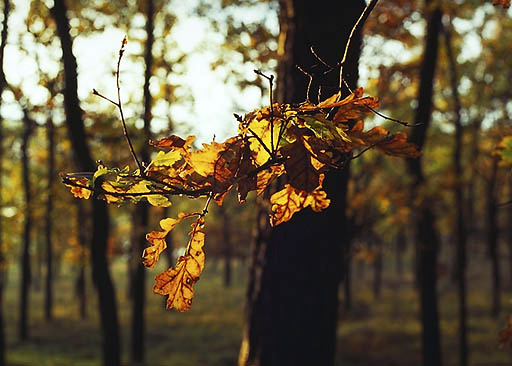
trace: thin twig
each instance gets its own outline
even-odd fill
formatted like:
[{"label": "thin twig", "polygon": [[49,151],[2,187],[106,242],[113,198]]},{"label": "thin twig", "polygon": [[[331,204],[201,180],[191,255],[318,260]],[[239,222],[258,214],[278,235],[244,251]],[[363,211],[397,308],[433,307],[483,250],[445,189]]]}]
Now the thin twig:
[{"label": "thin twig", "polygon": [[310,51],[315,58],[326,67],[329,69],[332,69],[332,66],[326,63],[316,52],[313,46],[310,46]]},{"label": "thin twig", "polygon": [[271,152],[272,156],[273,156],[276,150],[274,146],[273,125],[274,114],[273,103],[273,85],[274,75],[267,76],[259,70],[254,70],[254,72],[258,75],[263,77],[268,80],[269,84],[270,92],[269,90],[270,105],[271,113],[270,120],[271,142]]},{"label": "thin twig", "polygon": [[[382,118],[393,122],[398,123],[406,127],[413,127],[417,126],[422,125],[422,122],[413,124],[396,119],[387,116],[379,112],[373,108],[367,105],[364,106],[377,115]],[[343,80],[345,86],[346,86],[350,93],[353,93],[353,91],[345,80]]]},{"label": "thin twig", "polygon": [[200,224],[201,219],[205,217],[205,216],[208,212],[208,207],[213,197],[213,192],[211,192],[208,197],[206,201],[205,205],[201,213],[199,214],[195,224],[185,251],[183,256],[189,256],[190,254],[191,245],[192,241],[194,238],[195,234],[199,231],[198,227]]},{"label": "thin twig", "polygon": [[295,65],[297,69],[307,76],[308,76],[309,80],[306,92],[306,103],[310,102],[310,90],[312,83],[313,79],[313,75],[312,75],[303,69],[298,65]]},{"label": "thin twig", "polygon": [[267,152],[270,156],[272,159],[274,156],[274,155],[271,151],[265,144],[262,140],[253,130],[249,128],[248,131],[252,133],[253,136],[249,136],[249,137],[253,137],[257,139],[257,140]]},{"label": "thin twig", "polygon": [[[363,11],[353,27],[348,38],[344,52],[343,57],[340,63],[339,86],[340,91],[343,84],[343,67],[347,57],[349,47],[353,36],[360,24],[362,26],[375,6],[379,0],[370,0]],[[339,97],[341,99],[341,93]]]},{"label": "thin twig", "polygon": [[393,122],[398,123],[406,127],[413,127],[422,125],[422,123],[415,123],[413,124],[396,119],[389,117],[377,111],[371,107],[366,105],[367,108],[371,111],[377,115],[382,118]]},{"label": "thin twig", "polygon": [[116,71],[116,81],[117,93],[118,101],[116,102],[105,96],[101,94],[95,89],[93,89],[93,95],[96,95],[111,103],[117,107],[120,113],[121,120],[123,132],[123,134],[128,144],[130,152],[137,165],[139,169],[139,175],[145,176],[145,172],[142,165],[137,157],[128,133],[124,116],[120,92],[120,64],[125,50],[125,46],[127,42],[126,35],[122,41],[121,47],[119,51],[119,54]]}]

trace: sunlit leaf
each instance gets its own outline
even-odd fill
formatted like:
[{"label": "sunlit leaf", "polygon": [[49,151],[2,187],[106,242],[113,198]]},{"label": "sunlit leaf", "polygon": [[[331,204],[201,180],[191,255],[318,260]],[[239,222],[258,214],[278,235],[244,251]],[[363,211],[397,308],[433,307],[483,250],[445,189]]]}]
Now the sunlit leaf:
[{"label": "sunlit leaf", "polygon": [[146,267],[153,268],[158,261],[160,255],[167,247],[166,242],[166,238],[170,231],[172,231],[176,225],[186,218],[191,217],[191,215],[187,215],[183,213],[179,213],[177,219],[169,218],[164,219],[160,220],[161,231],[152,231],[146,235],[146,240],[152,244],[144,250],[142,257],[143,259],[143,263]]},{"label": "sunlit leaf", "polygon": [[284,189],[273,194],[270,199],[272,206],[271,225],[276,226],[291,219],[293,214],[309,206],[316,212],[318,212],[328,207],[331,201],[327,198],[325,191],[317,189],[309,193],[297,189],[286,183]]},{"label": "sunlit leaf", "polygon": [[204,268],[205,257],[203,249],[205,237],[205,234],[201,231],[204,226],[204,221],[201,217],[201,220],[193,224],[193,229],[189,235],[191,237],[188,250],[186,255],[179,257],[176,266],[156,276],[153,291],[159,294],[168,296],[167,305],[168,309],[174,308],[180,311],[184,311],[190,309],[194,293],[193,286],[198,280]]}]

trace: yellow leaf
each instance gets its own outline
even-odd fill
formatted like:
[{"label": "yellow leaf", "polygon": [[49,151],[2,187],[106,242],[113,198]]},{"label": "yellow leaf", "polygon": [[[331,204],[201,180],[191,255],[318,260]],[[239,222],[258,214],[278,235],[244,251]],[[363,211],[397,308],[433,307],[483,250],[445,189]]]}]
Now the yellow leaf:
[{"label": "yellow leaf", "polygon": [[331,201],[327,197],[325,192],[319,188],[309,193],[297,189],[288,184],[286,184],[284,189],[273,194],[270,199],[272,206],[271,225],[276,226],[291,219],[293,214],[309,206],[316,212],[318,212],[328,207]]},{"label": "yellow leaf", "polygon": [[190,309],[194,293],[193,286],[198,280],[204,268],[205,257],[203,249],[205,237],[205,234],[201,231],[205,220],[201,219],[192,225],[193,229],[190,235],[191,237],[188,250],[185,256],[181,256],[178,260],[177,265],[156,276],[153,292],[168,296],[167,305],[167,309],[175,308],[180,311],[184,311]]},{"label": "yellow leaf", "polygon": [[152,231],[146,235],[146,240],[152,244],[148,247],[144,250],[142,257],[143,257],[143,263],[146,267],[153,268],[158,261],[160,255],[167,247],[166,242],[166,238],[170,231],[172,231],[176,225],[186,218],[191,217],[191,215],[187,215],[183,213],[179,213],[177,219],[169,218],[163,219],[160,221],[160,225],[163,231]]}]

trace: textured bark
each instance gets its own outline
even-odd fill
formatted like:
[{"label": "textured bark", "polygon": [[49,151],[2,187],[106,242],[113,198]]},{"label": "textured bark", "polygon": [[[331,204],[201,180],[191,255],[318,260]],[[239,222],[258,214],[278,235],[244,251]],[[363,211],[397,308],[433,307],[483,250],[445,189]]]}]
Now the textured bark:
[{"label": "textured bark", "polygon": [[[411,191],[413,203],[419,198],[419,204],[415,207],[416,227],[417,277],[420,299],[420,308],[422,328],[422,334],[423,362],[424,366],[440,366],[442,362],[438,307],[437,284],[437,260],[440,241],[435,226],[435,220],[430,199],[424,197],[418,197],[421,188],[425,183],[421,161],[421,157],[417,159],[407,159],[408,170],[412,177]],[[441,28],[441,22],[442,14],[440,4],[430,0],[426,0],[427,21],[427,32],[425,49],[420,72],[420,82],[418,96],[418,105],[415,115],[415,122],[420,124],[412,129],[410,140],[422,149],[426,139],[426,135],[431,119],[433,84],[438,55],[439,36]]]},{"label": "textured bark", "polygon": [[[6,338],[4,326],[4,288],[5,286],[7,273],[5,268],[6,266],[6,260],[4,251],[0,249],[0,366],[4,366],[6,363]],[[10,0],[3,0],[3,15],[2,30],[0,36],[0,96],[2,93],[6,86],[6,82],[4,70],[4,61],[5,47],[7,42],[8,30],[8,21],[11,7]],[[3,139],[3,116],[0,115],[0,172],[3,172],[3,160],[4,156]],[[3,221],[0,216],[0,248],[4,248],[3,241]],[[3,205],[3,198],[1,193],[3,184],[2,175],[0,173],[0,205]]]},{"label": "textured bark", "polygon": [[47,177],[48,181],[48,193],[45,222],[46,262],[45,300],[45,316],[47,320],[51,320],[53,317],[53,265],[52,236],[53,222],[52,218],[53,210],[53,186],[55,179],[55,154],[54,127],[52,119],[48,117],[47,124],[48,158],[48,173]]},{"label": "textured bark", "polygon": [[[345,209],[348,170],[330,173],[325,179],[324,187],[331,201],[330,207],[319,214],[307,209],[295,215],[291,221],[268,230],[266,213],[260,213],[258,224],[259,232],[253,250],[248,297],[246,326],[239,359],[239,365],[333,365],[335,355],[339,284],[344,272],[342,256],[345,234],[348,230]],[[306,98],[308,78],[296,69],[294,65],[299,65],[315,76],[310,95],[312,101],[318,100],[318,86],[322,86],[323,99],[338,90],[338,72],[323,75],[323,68],[314,66],[321,63],[310,53],[309,46],[313,46],[318,54],[329,64],[335,64],[341,59],[349,33],[365,6],[363,1],[341,2],[347,5],[342,13],[334,11],[332,1],[282,0],[280,4],[280,37],[277,99],[282,102],[303,102]],[[361,37],[359,32],[352,40],[350,54],[344,68],[346,81],[354,88],[358,77],[357,66],[361,42]]]},{"label": "textured bark", "polygon": [[457,260],[456,264],[457,272],[458,305],[459,311],[459,366],[467,366],[469,354],[467,335],[467,317],[466,294],[466,243],[467,239],[466,234],[465,212],[462,177],[463,173],[461,158],[462,150],[463,127],[461,121],[461,105],[458,92],[458,80],[456,68],[455,58],[453,54],[451,36],[451,19],[449,25],[444,29],[444,33],[450,69],[450,80],[454,104],[454,114],[455,140],[453,156],[454,172],[456,183],[454,187],[454,196],[456,215],[456,220],[455,231]]},{"label": "textured bark", "polygon": [[[92,277],[98,293],[98,300],[103,340],[103,365],[108,366],[120,366],[120,348],[119,325],[115,293],[108,266],[106,255],[109,227],[109,216],[105,202],[97,200],[92,200],[92,228],[91,249]],[[69,32],[69,24],[66,5],[64,0],[54,0],[54,6],[50,11],[56,23],[58,35],[60,39],[63,54],[62,59],[64,66],[64,102],[67,128],[71,142],[76,163],[81,170],[91,172],[95,170],[95,165],[90,153],[85,134],[83,119],[83,113],[80,107],[77,92],[77,63],[72,51],[73,42]]]},{"label": "textured bark", "polygon": [[23,243],[20,266],[21,277],[20,282],[20,303],[19,334],[20,341],[26,341],[29,336],[28,322],[29,320],[29,293],[31,278],[30,254],[32,219],[32,199],[29,172],[30,172],[28,148],[30,137],[33,131],[33,122],[28,115],[28,111],[24,109],[24,129],[21,149],[22,153],[22,176],[25,202],[24,213],[24,218]]}]

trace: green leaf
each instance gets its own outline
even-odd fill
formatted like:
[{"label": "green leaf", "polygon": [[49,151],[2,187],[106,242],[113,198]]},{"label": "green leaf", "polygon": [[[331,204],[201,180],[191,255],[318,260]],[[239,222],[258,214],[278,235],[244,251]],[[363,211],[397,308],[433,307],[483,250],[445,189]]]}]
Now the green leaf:
[{"label": "green leaf", "polygon": [[147,198],[147,200],[151,205],[159,207],[168,207],[172,205],[172,204],[166,196],[160,195],[148,195]]}]

